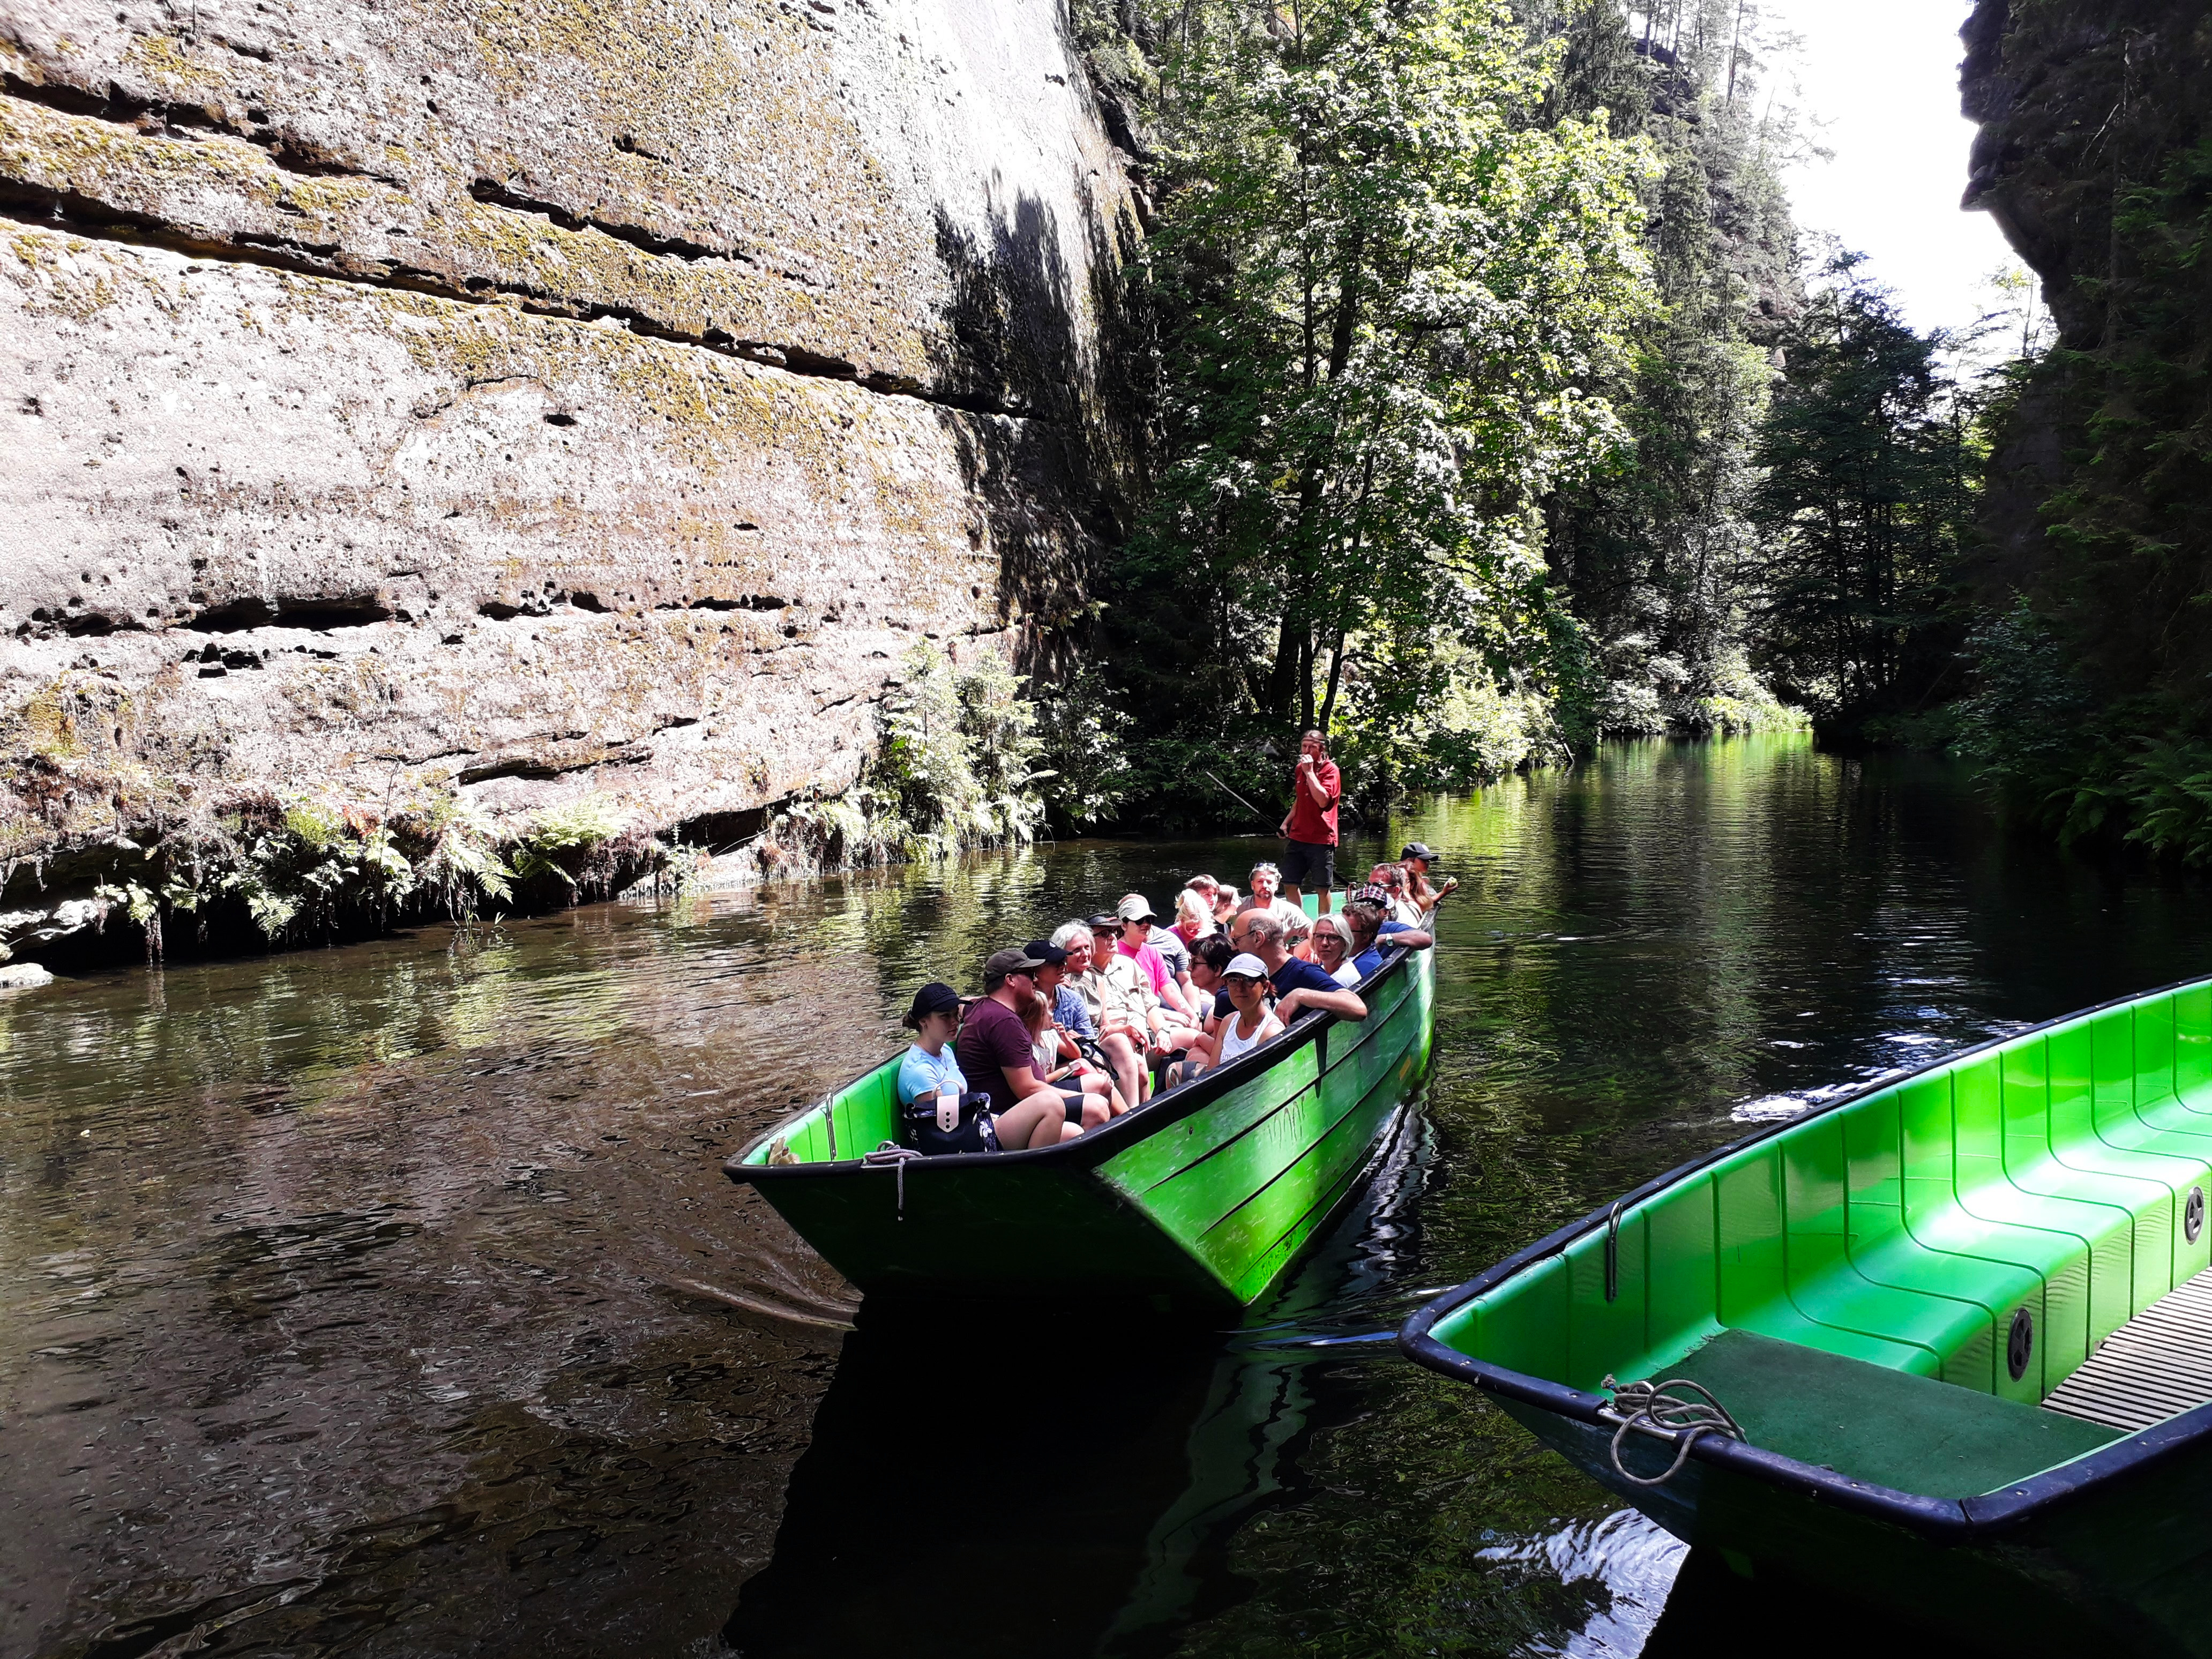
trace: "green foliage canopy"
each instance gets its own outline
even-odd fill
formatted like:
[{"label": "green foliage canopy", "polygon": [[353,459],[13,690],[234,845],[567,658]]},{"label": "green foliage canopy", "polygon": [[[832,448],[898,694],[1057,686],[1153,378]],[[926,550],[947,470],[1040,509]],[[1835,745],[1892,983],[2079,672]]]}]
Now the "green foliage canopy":
[{"label": "green foliage canopy", "polygon": [[1750,516],[1765,535],[1765,596],[1756,655],[1787,694],[1832,714],[1884,708],[1901,692],[1926,685],[1953,643],[1941,630],[1972,501],[1966,422],[1937,356],[1942,340],[1914,333],[1883,292],[1861,280],[1858,256],[1838,257],[1787,341],[1787,366],[1757,447],[1763,476],[1753,495]]},{"label": "green foliage canopy", "polygon": [[1622,441],[1614,408],[1595,391],[1618,377],[1632,329],[1652,305],[1637,191],[1651,167],[1644,145],[1610,137],[1601,114],[1539,123],[1558,49],[1532,43],[1501,0],[1310,0],[1257,17],[1248,7],[1193,3],[1162,39],[1159,108],[1168,188],[1152,249],[1163,331],[1158,489],[1128,570],[1137,586],[1173,594],[1185,618],[1178,651],[1233,665],[1232,701],[1273,727],[1330,722],[1350,678],[1367,679],[1357,705],[1370,721],[1404,720],[1434,690],[1425,668],[1439,650],[1471,650],[1495,672],[1546,682],[1559,629],[1540,556],[1537,506],[1547,489],[1588,470]]}]

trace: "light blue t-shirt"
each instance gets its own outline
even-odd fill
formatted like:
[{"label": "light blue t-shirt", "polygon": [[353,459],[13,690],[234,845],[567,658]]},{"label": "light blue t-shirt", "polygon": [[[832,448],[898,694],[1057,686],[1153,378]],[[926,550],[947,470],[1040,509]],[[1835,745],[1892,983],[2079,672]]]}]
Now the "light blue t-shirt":
[{"label": "light blue t-shirt", "polygon": [[901,1107],[911,1105],[917,1096],[935,1090],[941,1098],[948,1091],[956,1096],[968,1091],[967,1081],[956,1061],[951,1046],[948,1043],[940,1053],[933,1056],[918,1044],[911,1045],[902,1060],[897,1077],[896,1092]]}]

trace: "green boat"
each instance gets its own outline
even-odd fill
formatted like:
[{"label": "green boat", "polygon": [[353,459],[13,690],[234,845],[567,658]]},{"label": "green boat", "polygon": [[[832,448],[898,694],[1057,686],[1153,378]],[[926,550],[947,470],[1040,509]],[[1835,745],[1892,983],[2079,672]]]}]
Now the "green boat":
[{"label": "green boat", "polygon": [[1872,1085],[1662,1176],[1428,1304],[1401,1330],[1401,1348],[1417,1362],[1480,1389],[1552,1446],[1680,1537],[1714,1552],[1735,1571],[1871,1603],[1980,1650],[2212,1654],[2206,1573],[2212,1566],[2212,1247],[2204,1211],[2212,1181],[2212,981],[2185,984],[2077,1014]]},{"label": "green boat", "polygon": [[1065,1307],[1073,1296],[1138,1300],[1159,1311],[1209,1316],[1237,1311],[1263,1294],[1360,1182],[1387,1131],[1425,1070],[1432,1041],[1434,966],[1431,951],[1394,951],[1358,988],[1370,1012],[1363,1022],[1311,1014],[1259,1048],[1072,1141],[1047,1149],[869,1163],[866,1157],[894,1139],[896,1056],[760,1138],[724,1166],[732,1181],[750,1184],[832,1266],[869,1298],[1032,1300]]}]

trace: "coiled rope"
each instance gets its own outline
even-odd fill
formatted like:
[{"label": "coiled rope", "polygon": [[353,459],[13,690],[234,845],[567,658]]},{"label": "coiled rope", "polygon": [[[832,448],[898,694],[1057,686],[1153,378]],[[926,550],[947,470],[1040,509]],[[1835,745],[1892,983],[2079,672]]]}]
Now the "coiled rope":
[{"label": "coiled rope", "polygon": [[874,1151],[865,1155],[862,1162],[866,1167],[894,1169],[896,1172],[897,1220],[903,1221],[903,1176],[905,1168],[908,1163],[918,1159],[924,1155],[914,1149],[902,1147],[890,1140],[885,1140]]},{"label": "coiled rope", "polygon": [[[1666,1485],[1683,1468],[1698,1437],[1710,1434],[1744,1443],[1747,1438],[1741,1425],[1710,1391],[1691,1378],[1620,1384],[1609,1374],[1601,1385],[1613,1395],[1602,1412],[1620,1421],[1609,1449],[1613,1468],[1624,1480],[1644,1488]],[[1675,1444],[1674,1462],[1662,1474],[1647,1479],[1626,1469],[1621,1454],[1626,1439],[1632,1431]],[[1693,1391],[1698,1398],[1692,1398],[1680,1390]]]}]

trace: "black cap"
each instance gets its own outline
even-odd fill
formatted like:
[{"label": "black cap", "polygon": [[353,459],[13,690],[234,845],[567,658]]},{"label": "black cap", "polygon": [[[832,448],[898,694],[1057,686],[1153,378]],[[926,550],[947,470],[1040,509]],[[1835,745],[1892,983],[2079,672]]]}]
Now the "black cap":
[{"label": "black cap", "polygon": [[1031,940],[1021,947],[1027,956],[1041,964],[1058,967],[1064,966],[1069,958],[1069,953],[1063,948],[1054,945],[1047,941]]},{"label": "black cap", "polygon": [[930,1014],[957,1012],[962,1002],[957,992],[945,983],[932,981],[923,986],[916,992],[908,1012],[902,1023],[908,1027],[917,1029],[922,1018]]},{"label": "black cap", "polygon": [[1122,920],[1117,915],[1111,913],[1101,913],[1088,919],[1085,924],[1093,933],[1103,932],[1118,936]]},{"label": "black cap", "polygon": [[1417,842],[1407,844],[1401,851],[1401,860],[1417,859],[1425,861],[1433,861],[1436,855],[1425,843]]}]

